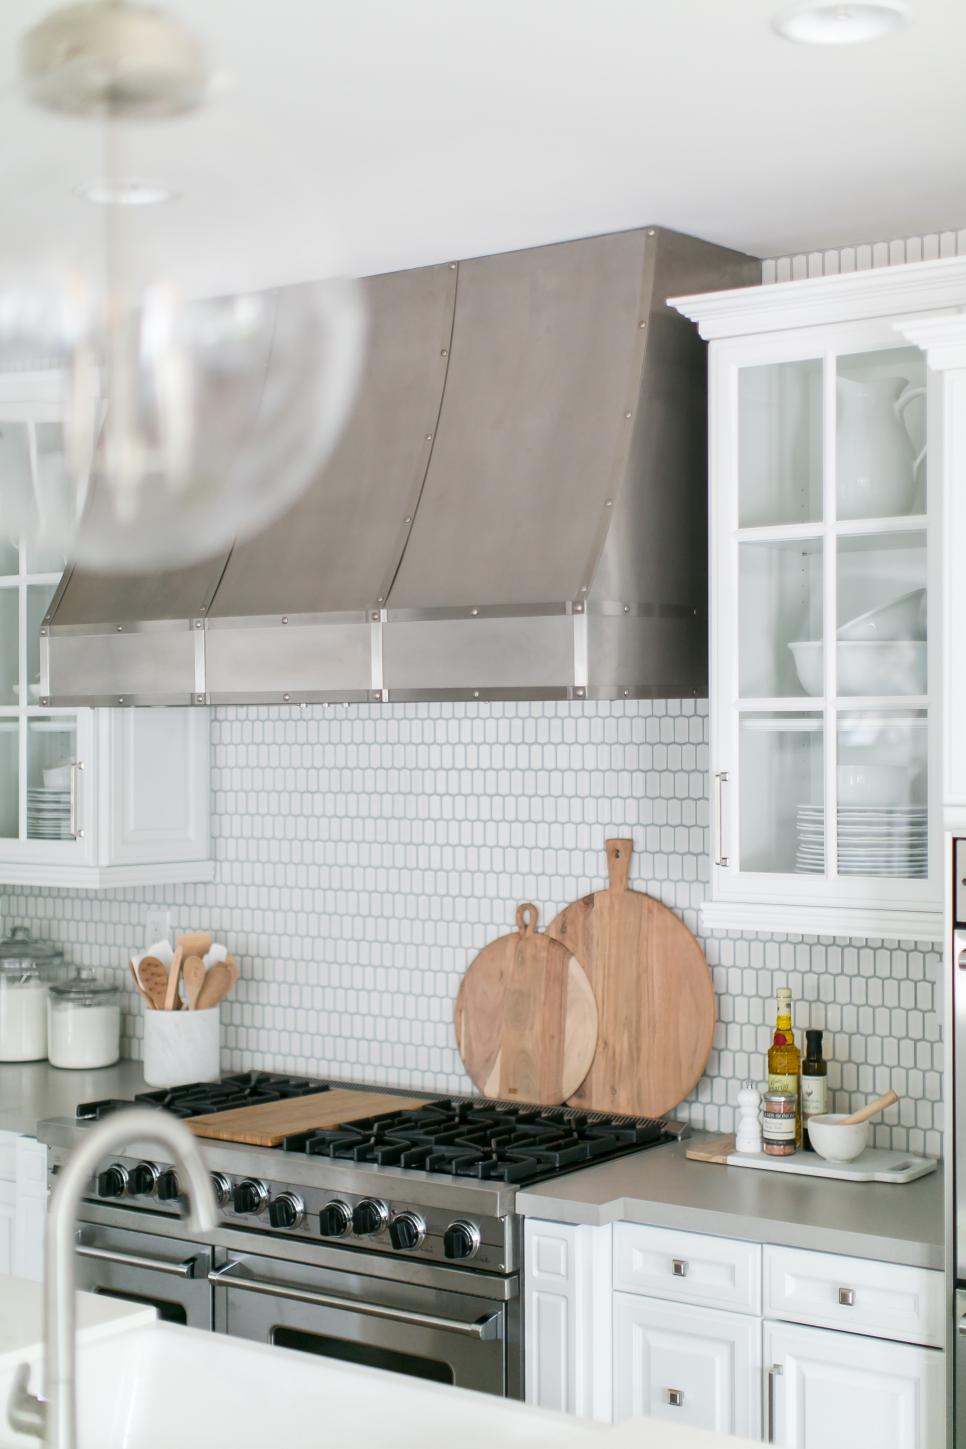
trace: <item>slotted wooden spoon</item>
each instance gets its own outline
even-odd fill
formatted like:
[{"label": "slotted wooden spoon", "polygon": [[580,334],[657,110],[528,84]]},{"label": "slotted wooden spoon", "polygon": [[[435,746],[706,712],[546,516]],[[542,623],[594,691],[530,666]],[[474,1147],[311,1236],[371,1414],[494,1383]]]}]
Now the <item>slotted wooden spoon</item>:
[{"label": "slotted wooden spoon", "polygon": [[158,958],[149,956],[143,959],[137,968],[137,973],[142,989],[152,1007],[159,1010],[164,1009],[165,1000],[168,984],[168,974],[164,965]]}]

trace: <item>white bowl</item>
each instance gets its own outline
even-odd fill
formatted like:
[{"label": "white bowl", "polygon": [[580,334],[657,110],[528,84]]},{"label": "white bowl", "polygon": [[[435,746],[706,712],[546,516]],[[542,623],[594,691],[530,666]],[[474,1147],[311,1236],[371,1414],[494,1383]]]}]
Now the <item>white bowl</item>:
[{"label": "white bowl", "polygon": [[[914,640],[851,640],[837,642],[837,687],[839,696],[860,696],[922,694],[926,692],[927,664],[927,643]],[[803,690],[810,696],[824,693],[822,641],[800,641],[788,643]]]},{"label": "white bowl", "polygon": [[926,588],[920,588],[909,592],[887,603],[853,618],[840,626],[837,631],[838,640],[859,641],[867,639],[883,641],[920,641],[926,639]]},{"label": "white bowl", "polygon": [[870,1126],[869,1122],[844,1125],[844,1117],[850,1114],[823,1114],[808,1119],[808,1131],[810,1143],[819,1156],[832,1163],[848,1163],[858,1158],[867,1146]]}]

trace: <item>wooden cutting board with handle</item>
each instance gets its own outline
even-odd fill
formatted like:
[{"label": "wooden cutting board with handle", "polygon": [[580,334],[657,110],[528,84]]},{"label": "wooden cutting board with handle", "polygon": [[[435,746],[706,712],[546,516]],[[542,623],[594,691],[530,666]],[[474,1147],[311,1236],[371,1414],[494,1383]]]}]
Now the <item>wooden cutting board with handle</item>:
[{"label": "wooden cutting board with handle", "polygon": [[597,1008],[587,975],[569,950],[536,929],[538,909],[528,902],[516,909],[517,931],[492,942],[477,955],[464,976],[456,1001],[455,1022],[458,1047],[467,1071],[477,1088],[489,1098],[540,1104],[559,1104],[578,1088],[593,1060],[597,1039]]},{"label": "wooden cutting board with handle", "polygon": [[224,1141],[240,1142],[254,1146],[276,1147],[288,1136],[336,1126],[392,1112],[413,1110],[426,1105],[427,1099],[414,1099],[377,1092],[334,1088],[327,1091],[284,1100],[201,1115],[186,1120],[186,1125],[197,1135]]},{"label": "wooden cutting board with handle", "polygon": [[594,1111],[659,1116],[669,1113],[689,1094],[703,1073],[710,1054],[715,1022],[714,998],[709,967],[699,944],[681,920],[660,902],[627,886],[633,845],[629,839],[606,841],[609,886],[565,908],[550,925],[547,932],[571,951],[584,966],[596,997],[599,1019],[597,1052],[586,1078],[569,1097],[571,1105]]}]

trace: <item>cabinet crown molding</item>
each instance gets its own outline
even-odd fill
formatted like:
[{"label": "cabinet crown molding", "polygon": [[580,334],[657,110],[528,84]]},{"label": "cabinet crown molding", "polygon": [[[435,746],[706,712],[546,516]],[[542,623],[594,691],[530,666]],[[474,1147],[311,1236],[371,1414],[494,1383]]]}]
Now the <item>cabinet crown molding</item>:
[{"label": "cabinet crown molding", "polygon": [[952,257],[861,271],[667,299],[669,304],[698,325],[701,336],[708,340],[881,317],[966,307],[966,257]]},{"label": "cabinet crown molding", "polygon": [[966,309],[962,308],[953,312],[900,318],[894,322],[894,329],[902,337],[920,348],[926,355],[928,365],[935,370],[949,370],[966,367]]}]

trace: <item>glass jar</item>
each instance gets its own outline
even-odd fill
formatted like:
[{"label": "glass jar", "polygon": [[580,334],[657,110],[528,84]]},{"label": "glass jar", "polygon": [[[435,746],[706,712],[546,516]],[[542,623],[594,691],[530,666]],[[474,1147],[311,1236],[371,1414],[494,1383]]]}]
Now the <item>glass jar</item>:
[{"label": "glass jar", "polygon": [[793,1155],[797,1150],[798,1095],[793,1093],[769,1092],[762,1097],[762,1150],[764,1154],[778,1156]]},{"label": "glass jar", "polygon": [[121,1011],[119,988],[99,979],[91,968],[80,968],[68,980],[50,984],[48,999],[48,1052],[51,1066],[70,1069],[92,1069],[111,1065],[119,1059]]},{"label": "glass jar", "polygon": [[20,1062],[42,1060],[47,1057],[47,987],[62,974],[63,952],[51,943],[35,939],[27,928],[18,926],[0,944],[0,1062]]}]

